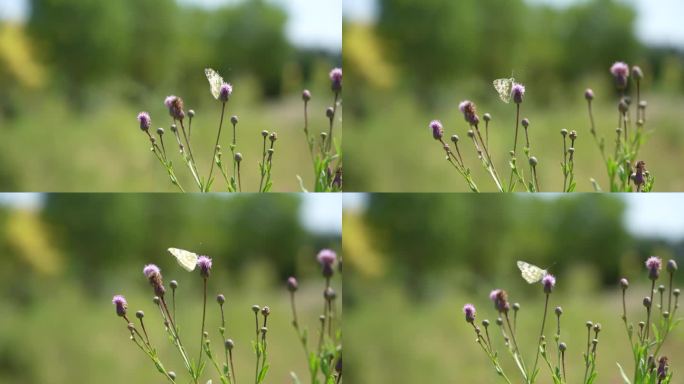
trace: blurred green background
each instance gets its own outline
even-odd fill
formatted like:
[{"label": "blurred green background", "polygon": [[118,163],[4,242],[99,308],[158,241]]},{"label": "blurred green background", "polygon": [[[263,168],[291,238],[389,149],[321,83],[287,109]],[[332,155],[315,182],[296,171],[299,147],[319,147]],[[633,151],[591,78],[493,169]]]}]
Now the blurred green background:
[{"label": "blurred green background", "polygon": [[[201,310],[201,280],[198,274],[184,272],[165,249],[178,247],[209,255],[214,261],[208,292],[207,327],[216,354],[222,347],[218,330],[220,315],[214,298],[217,293],[225,293],[228,336],[234,339],[237,377],[241,383],[251,380],[254,373],[254,358],[251,346],[254,326],[252,304],[270,305],[269,330],[270,369],[266,383],[290,382],[289,371],[296,371],[300,378],[307,378],[307,365],[291,321],[289,294],[285,286],[286,277],[294,274],[301,281],[298,299],[300,322],[312,330],[317,326],[324,285],[315,256],[320,248],[341,249],[341,201],[339,195],[325,194],[305,197],[289,194],[265,197],[254,195],[234,197],[156,194],[80,195],[13,195],[0,195],[0,310],[0,383],[152,383],[164,381],[147,357],[130,342],[126,324],[115,314],[111,299],[115,293],[127,296],[130,311],[145,310],[147,328],[165,366],[185,380],[182,361],[164,334],[159,317],[151,300],[153,293],[142,273],[144,264],[155,263],[160,266],[166,283],[173,279],[178,281],[178,321],[187,339],[200,330]],[[197,344],[185,341],[192,355],[196,356]],[[341,277],[334,278],[334,287],[341,293]]]},{"label": "blurred green background", "polygon": [[[192,146],[201,172],[206,178],[218,127],[220,104],[211,96],[203,68],[212,66],[235,88],[227,108],[226,124],[231,115],[239,115],[238,149],[243,155],[243,186],[246,191],[258,189],[262,130],[276,131],[279,137],[273,168],[274,191],[300,191],[296,175],[300,175],[308,186],[312,185],[311,165],[303,132],[302,88],[311,88],[310,129],[314,135],[327,129],[326,107],[332,103],[328,74],[332,67],[341,65],[341,0],[312,4],[291,0],[210,1],[206,0],[133,0],[111,1],[71,0],[0,0],[0,135],[0,190],[13,191],[173,191],[165,171],[149,150],[149,143],[135,118],[139,111],[149,111],[154,127],[168,128],[171,122],[162,102],[168,94],[181,95],[187,108],[196,110]],[[190,173],[179,156],[173,158],[178,177],[187,190],[193,191]],[[228,150],[230,129],[227,123],[220,143]],[[224,181],[218,179],[214,191],[226,190]],[[173,137],[167,134],[166,143],[172,150]],[[336,138],[342,137],[338,123]]]},{"label": "blurred green background", "polygon": [[[543,311],[543,293],[539,284],[527,285],[521,277],[515,262],[524,260],[550,270],[558,280],[550,302],[551,309],[559,305],[563,308],[562,339],[568,346],[567,359],[568,381],[577,382],[583,374],[582,353],[587,319],[603,325],[598,348],[598,383],[621,383],[616,362],[632,370],[631,352],[621,319],[621,296],[617,281],[623,276],[629,279],[628,308],[630,319],[645,318],[641,302],[650,287],[643,261],[652,254],[684,264],[684,197],[677,195],[606,196],[590,194],[567,196],[545,194],[539,197],[512,196],[433,194],[345,194],[343,214],[343,248],[347,267],[345,277],[345,330],[347,379],[354,382],[391,383],[495,383],[498,379],[487,358],[475,341],[473,330],[464,320],[462,308],[465,303],[476,304],[478,321],[487,318],[493,322],[497,316],[487,294],[494,288],[507,289],[511,302],[521,303],[517,339],[526,357],[534,351]],[[680,326],[671,336],[662,352],[669,357],[675,374],[673,383],[684,383],[684,329]],[[512,361],[500,343],[501,361],[510,378],[518,383]],[[681,288],[684,280],[680,269],[675,284]],[[543,371],[541,383],[548,382]]]},{"label": "blurred green background", "polygon": [[346,0],[344,12],[344,62],[347,69],[346,90],[351,96],[345,104],[347,168],[346,191],[467,191],[467,185],[445,160],[441,146],[433,139],[427,123],[438,118],[444,123],[446,138],[457,133],[461,138],[461,150],[481,189],[491,191],[496,188],[478,162],[471,143],[466,142],[467,125],[458,109],[458,102],[468,99],[476,103],[480,114],[491,112],[490,140],[495,166],[507,179],[508,160],[514,136],[515,105],[501,102],[492,86],[492,79],[513,76],[526,86],[525,100],[521,107],[521,118],[529,117],[532,152],[539,160],[540,189],[544,191],[560,191],[563,182],[560,164],[562,157],[561,129],[576,130],[578,134],[575,171],[578,190],[593,190],[589,180],[592,176],[606,189],[607,179],[598,150],[590,134],[584,90],[590,86],[595,92],[594,112],[599,134],[606,138],[607,148],[613,148],[617,98],[608,69],[616,60],[640,65],[645,74],[642,97],[648,101],[647,128],[654,131],[640,155],[656,178],[655,191],[681,191],[684,187],[680,164],[684,161],[682,122],[684,118],[684,30],[678,17],[684,10],[681,1],[615,0],[424,0]]}]

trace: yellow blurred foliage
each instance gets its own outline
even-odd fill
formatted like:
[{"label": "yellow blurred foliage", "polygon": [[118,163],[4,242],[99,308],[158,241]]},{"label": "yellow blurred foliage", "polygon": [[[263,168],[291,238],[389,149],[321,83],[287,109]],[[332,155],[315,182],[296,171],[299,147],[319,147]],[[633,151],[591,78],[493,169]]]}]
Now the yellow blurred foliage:
[{"label": "yellow blurred foliage", "polygon": [[345,65],[354,68],[354,74],[359,77],[370,86],[382,89],[390,88],[395,85],[396,74],[396,70],[389,62],[385,60],[384,48],[381,42],[375,34],[371,25],[357,24],[349,24],[344,26],[344,46],[343,50],[344,54]]},{"label": "yellow blurred foliage", "polygon": [[14,79],[23,86],[29,88],[38,88],[43,84],[45,77],[45,69],[37,63],[32,54],[30,42],[21,26],[15,24],[7,23],[0,26],[0,68],[9,73],[10,78]]},{"label": "yellow blurred foliage", "polygon": [[343,247],[345,263],[350,264],[361,274],[367,277],[379,277],[383,275],[384,271],[384,261],[380,253],[374,248],[372,239],[373,237],[369,229],[365,224],[362,216],[348,212],[344,212],[343,216],[344,236]]},{"label": "yellow blurred foliage", "polygon": [[61,272],[63,264],[63,257],[56,248],[52,246],[53,243],[50,237],[50,233],[42,221],[37,211],[23,209],[19,209],[10,213],[6,226],[7,231],[6,236],[8,244],[22,260],[29,264],[37,273],[44,275],[56,275]]}]

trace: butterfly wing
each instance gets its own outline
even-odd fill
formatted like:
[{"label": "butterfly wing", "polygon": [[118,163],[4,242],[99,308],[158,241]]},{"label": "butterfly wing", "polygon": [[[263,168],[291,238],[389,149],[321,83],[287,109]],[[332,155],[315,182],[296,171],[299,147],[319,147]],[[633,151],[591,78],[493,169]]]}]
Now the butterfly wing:
[{"label": "butterfly wing", "polygon": [[517,261],[517,265],[521,272],[521,276],[522,276],[524,280],[531,284],[535,283],[541,280],[547,273],[547,271],[540,268],[534,265],[521,261]]},{"label": "butterfly wing", "polygon": [[502,101],[506,103],[509,103],[511,99],[511,91],[514,80],[513,78],[500,78],[502,79],[497,79],[493,81],[493,85],[499,96]]},{"label": "butterfly wing", "polygon": [[190,272],[194,270],[197,264],[198,255],[192,252],[181,249],[175,248],[168,248],[168,250],[176,259],[179,265],[185,270]]},{"label": "butterfly wing", "polygon": [[219,96],[220,88],[224,81],[217,71],[210,68],[205,68],[205,74],[209,83],[210,87],[210,91],[214,98],[218,100]]}]

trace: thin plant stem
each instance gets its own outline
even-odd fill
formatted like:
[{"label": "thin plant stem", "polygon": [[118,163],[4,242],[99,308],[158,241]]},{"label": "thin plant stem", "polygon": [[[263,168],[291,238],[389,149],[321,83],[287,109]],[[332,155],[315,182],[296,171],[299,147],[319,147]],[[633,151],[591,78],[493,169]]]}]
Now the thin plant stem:
[{"label": "thin plant stem", "polygon": [[542,324],[538,341],[536,352],[535,362],[532,371],[533,375],[536,370],[538,362],[540,352],[539,350],[542,342],[547,314],[549,298],[550,294],[546,293],[544,312],[542,320]]},{"label": "thin plant stem", "polygon": [[518,356],[520,360],[521,365],[523,369],[523,373],[525,377],[526,381],[527,379],[527,371],[525,367],[524,361],[519,349],[517,341],[515,336],[515,332],[514,332],[510,322],[509,317],[507,312],[504,312],[504,316],[509,329],[511,332],[511,339],[513,342],[515,352]]},{"label": "thin plant stem", "polygon": [[198,366],[201,364],[203,347],[204,335],[205,328],[206,310],[207,283],[207,277],[203,278],[203,302],[202,323],[200,339],[200,347],[198,361]]},{"label": "thin plant stem", "polygon": [[329,152],[331,148],[331,144],[333,139],[332,134],[334,124],[334,120],[336,113],[339,95],[339,92],[335,92],[333,106],[333,112],[330,118],[330,122],[328,135],[328,139],[326,143],[326,148],[325,153]]},{"label": "thin plant stem", "polygon": [[266,140],[267,136],[266,134],[263,138],[262,158],[261,167],[261,177],[259,187],[259,192],[261,192],[264,179],[266,171],[266,163],[265,165],[266,157]]},{"label": "thin plant stem", "polygon": [[653,301],[653,294],[655,286],[655,280],[652,280],[651,290],[650,295],[650,300],[651,304],[647,309],[647,319],[645,329],[646,327],[643,342],[648,342],[650,330],[650,325],[651,309]]},{"label": "thin plant stem", "polygon": [[589,359],[591,358],[589,357],[591,342],[591,327],[588,326],[587,329],[588,329],[587,334],[587,341],[585,359],[585,369],[583,383],[586,383],[590,364]]},{"label": "thin plant stem", "polygon": [[[515,158],[517,154],[517,142],[518,132],[519,126],[520,104],[516,104],[516,114],[515,133],[514,138],[513,157]],[[513,175],[514,173],[512,169],[509,180],[510,191],[511,190],[512,192],[514,188],[513,181]]]},{"label": "thin plant stem", "polygon": [[307,144],[312,161],[314,160],[313,149],[313,144],[310,138],[308,128],[308,100],[304,100],[304,132]]},{"label": "thin plant stem", "polygon": [[211,179],[213,173],[214,163],[216,162],[215,159],[218,149],[224,116],[225,112],[226,102],[223,102],[222,105],[219,127],[215,144],[213,150],[213,154],[210,169],[209,175],[207,179],[207,183],[209,183]]}]

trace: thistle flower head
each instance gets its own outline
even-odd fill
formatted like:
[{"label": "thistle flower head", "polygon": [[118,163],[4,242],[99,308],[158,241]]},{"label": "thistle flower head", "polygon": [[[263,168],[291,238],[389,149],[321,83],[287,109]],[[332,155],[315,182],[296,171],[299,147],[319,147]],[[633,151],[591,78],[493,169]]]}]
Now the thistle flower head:
[{"label": "thistle flower head", "polygon": [[219,100],[223,102],[227,102],[232,93],[233,89],[231,84],[229,83],[222,83],[219,89]]},{"label": "thistle flower head", "polygon": [[556,280],[554,276],[550,274],[546,274],[542,279],[541,282],[543,286],[544,290],[544,292],[548,294],[552,292],[552,290],[555,286],[556,282]]},{"label": "thistle flower head", "polygon": [[662,356],[659,360],[658,363],[658,368],[657,370],[658,378],[662,380],[666,378],[668,373],[668,367],[669,369],[668,363],[668,359],[666,356]]},{"label": "thistle flower head", "polygon": [[521,123],[524,128],[528,128],[529,124],[529,119],[527,118],[523,118],[521,122]]},{"label": "thistle flower head", "polygon": [[151,119],[149,114],[150,113],[142,111],[144,112],[140,112],[137,116],[137,120],[139,121],[140,125],[140,129],[143,131],[148,131],[151,125]]},{"label": "thistle flower head", "polygon": [[644,297],[643,302],[644,307],[647,307],[645,308],[650,309],[652,304],[650,297],[646,296],[648,297]]},{"label": "thistle flower head", "polygon": [[624,90],[627,85],[627,81],[629,74],[629,68],[627,64],[623,62],[615,62],[610,69],[611,74],[614,76],[617,88],[620,90]]},{"label": "thistle flower head", "polygon": [[184,106],[183,101],[181,98],[174,95],[167,96],[163,104],[168,108],[170,116],[175,120],[181,120],[185,117],[185,113],[183,109]]},{"label": "thistle flower head", "polygon": [[307,89],[305,89],[302,93],[302,97],[303,101],[308,102],[311,98],[311,92]]},{"label": "thistle flower head", "polygon": [[198,257],[197,264],[198,268],[199,266],[200,275],[204,278],[208,278],[212,267],[212,260],[208,257],[203,255]]},{"label": "thistle flower head", "polygon": [[342,89],[342,81],[343,73],[341,68],[335,68],[333,69],[332,69],[329,75],[331,82],[331,88],[333,92],[340,92]]},{"label": "thistle flower head", "polygon": [[666,268],[669,273],[674,273],[678,268],[676,261],[674,259],[670,259],[667,264],[667,266]]},{"label": "thistle flower head", "polygon": [[556,307],[554,311],[557,316],[561,316],[563,312],[562,307],[558,306],[559,307]]},{"label": "thistle flower head", "polygon": [[291,276],[287,280],[287,287],[290,292],[294,292],[297,291],[298,287],[298,282],[296,278]]},{"label": "thistle flower head", "polygon": [[637,80],[641,80],[643,77],[643,72],[639,66],[633,66],[631,72],[633,77]]},{"label": "thistle flower head", "polygon": [[136,316],[138,319],[142,319],[144,316],[144,312],[141,310],[140,310],[136,312]]},{"label": "thistle flower head", "polygon": [[335,252],[329,249],[322,249],[322,250],[318,252],[317,257],[318,262],[323,266],[328,266],[332,267],[333,265],[337,260],[337,256]]},{"label": "thistle flower head", "polygon": [[124,296],[120,295],[115,295],[112,300],[112,302],[115,306],[117,315],[123,318],[126,314],[128,305],[126,300]]},{"label": "thistle flower head", "polygon": [[463,306],[463,311],[465,315],[465,321],[469,323],[473,323],[475,319],[476,315],[476,310],[473,304],[467,304]]},{"label": "thistle flower head", "polygon": [[594,93],[592,89],[588,88],[585,91],[584,96],[587,101],[590,101],[594,99]]},{"label": "thistle flower head", "polygon": [[559,349],[561,352],[565,352],[567,350],[567,346],[565,342],[561,342],[559,345]]},{"label": "thistle flower head", "polygon": [[464,100],[459,105],[459,110],[463,113],[465,121],[471,125],[475,125],[479,122],[479,118],[477,115],[476,107],[474,103],[468,100]]},{"label": "thistle flower head", "polygon": [[438,120],[432,120],[429,125],[433,135],[434,140],[440,140],[443,136],[443,127],[440,121]]},{"label": "thistle flower head", "polygon": [[649,272],[649,279],[654,280],[658,279],[659,275],[662,265],[662,260],[658,257],[654,256],[650,256],[645,263],[645,264]]},{"label": "thistle flower head", "polygon": [[524,94],[525,94],[525,86],[519,83],[514,83],[511,89],[511,97],[516,104],[518,104],[522,103]]},{"label": "thistle flower head", "polygon": [[496,289],[490,292],[490,299],[494,302],[494,306],[499,313],[506,313],[510,310],[510,305],[507,298],[507,292],[501,289]]},{"label": "thistle flower head", "polygon": [[231,116],[230,120],[232,125],[237,125],[239,121],[239,119],[237,115],[232,115],[234,116]]},{"label": "thistle flower head", "polygon": [[222,294],[218,294],[216,298],[217,302],[219,305],[223,305],[225,302],[225,296]]},{"label": "thistle flower head", "polygon": [[623,290],[626,290],[628,288],[629,284],[628,280],[625,278],[621,278],[620,281],[620,285]]},{"label": "thistle flower head", "polygon": [[483,120],[484,118],[485,122],[487,122],[491,121],[492,118],[490,113],[486,113],[483,116]]},{"label": "thistle flower head", "polygon": [[163,285],[162,276],[159,268],[154,264],[149,264],[144,267],[143,272],[146,277],[150,282],[154,289],[155,294],[160,297],[164,297],[165,289]]}]

